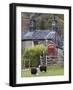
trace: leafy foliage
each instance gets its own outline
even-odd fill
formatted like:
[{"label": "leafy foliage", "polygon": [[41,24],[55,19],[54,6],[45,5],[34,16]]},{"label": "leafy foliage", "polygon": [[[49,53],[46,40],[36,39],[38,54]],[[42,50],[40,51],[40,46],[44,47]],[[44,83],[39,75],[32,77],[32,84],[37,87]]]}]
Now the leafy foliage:
[{"label": "leafy foliage", "polygon": [[30,48],[26,48],[23,52],[23,59],[25,63],[25,67],[29,67],[29,63],[31,67],[37,67],[39,65],[40,61],[39,62],[40,56],[43,52],[43,51],[46,52],[47,48],[42,44],[38,44],[40,45],[35,45],[35,46]]}]

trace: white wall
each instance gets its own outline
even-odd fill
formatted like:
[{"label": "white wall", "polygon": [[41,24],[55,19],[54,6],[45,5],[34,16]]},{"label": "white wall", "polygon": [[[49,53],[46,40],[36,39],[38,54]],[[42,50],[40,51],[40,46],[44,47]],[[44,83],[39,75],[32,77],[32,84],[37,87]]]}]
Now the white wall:
[{"label": "white wall", "polygon": [[[52,4],[57,5],[73,5],[73,0],[0,0],[0,43],[1,41],[0,46],[0,90],[11,90],[13,89],[18,90],[22,89],[22,90],[26,89],[24,90],[30,90],[28,89],[32,90],[36,90],[34,89],[38,90],[36,89],[41,90],[39,89],[45,90],[43,89],[48,90],[72,90],[73,88],[73,83],[71,84],[57,85],[53,85],[41,86],[35,87],[37,86],[33,87],[26,87],[12,88],[8,86],[9,78],[9,3],[15,2],[18,3],[18,2],[23,3],[29,3],[44,4],[50,4],[54,5]],[[72,67],[73,69],[73,64]]]},{"label": "white wall", "polygon": [[23,41],[22,44],[22,48],[24,48],[33,47],[34,45],[33,41]]}]

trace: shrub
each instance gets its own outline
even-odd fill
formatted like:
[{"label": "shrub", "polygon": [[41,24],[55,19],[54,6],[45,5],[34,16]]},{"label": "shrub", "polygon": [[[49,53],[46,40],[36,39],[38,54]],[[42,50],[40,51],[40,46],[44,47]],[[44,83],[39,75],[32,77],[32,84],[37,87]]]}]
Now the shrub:
[{"label": "shrub", "polygon": [[[43,44],[35,45],[34,47],[31,47],[31,48],[27,48],[23,51],[23,60],[25,60],[25,63],[27,59],[27,61],[30,60],[30,65],[31,67],[37,67],[39,65],[40,62],[40,56],[42,53],[43,51],[46,52],[46,47]],[[29,63],[29,62],[26,62]],[[25,64],[26,64],[26,63]],[[26,65],[25,65],[26,66]]]}]

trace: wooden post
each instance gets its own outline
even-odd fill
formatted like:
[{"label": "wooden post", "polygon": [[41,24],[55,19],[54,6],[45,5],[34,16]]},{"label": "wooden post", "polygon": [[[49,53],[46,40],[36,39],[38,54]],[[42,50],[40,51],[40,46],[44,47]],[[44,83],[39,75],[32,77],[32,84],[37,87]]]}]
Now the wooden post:
[{"label": "wooden post", "polygon": [[46,66],[47,64],[47,54],[46,56]]}]

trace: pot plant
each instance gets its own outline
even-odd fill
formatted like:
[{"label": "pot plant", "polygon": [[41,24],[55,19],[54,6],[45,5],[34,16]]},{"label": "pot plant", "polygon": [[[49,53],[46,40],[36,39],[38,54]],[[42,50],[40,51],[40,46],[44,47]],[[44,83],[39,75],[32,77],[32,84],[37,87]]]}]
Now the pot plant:
[{"label": "pot plant", "polygon": [[47,66],[45,65],[41,65],[40,68],[41,73],[43,71],[47,72],[45,71],[47,71]]},{"label": "pot plant", "polygon": [[37,73],[37,68],[36,67],[32,67],[31,70],[31,74],[36,75]]}]

